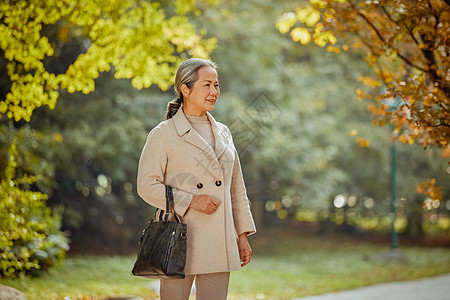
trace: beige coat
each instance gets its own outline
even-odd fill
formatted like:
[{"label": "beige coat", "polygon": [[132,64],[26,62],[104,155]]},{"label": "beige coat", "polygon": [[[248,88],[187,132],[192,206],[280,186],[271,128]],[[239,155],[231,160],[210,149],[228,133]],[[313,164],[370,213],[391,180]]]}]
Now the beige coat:
[{"label": "beige coat", "polygon": [[[165,184],[172,186],[176,213],[181,217],[182,222],[187,224],[188,232],[186,274],[200,274],[238,270],[241,268],[237,243],[237,236],[245,232],[253,234],[256,230],[250,209],[238,156],[229,130],[225,125],[215,121],[211,114],[206,113],[211,123],[215,140],[215,152],[210,146],[192,127],[181,108],[172,118],[162,122],[152,129],[148,137],[140,158],[137,182],[137,190],[142,199],[151,205],[160,209],[165,209]],[[206,194],[217,200],[220,204],[215,212],[209,215],[200,213],[189,208],[193,195]]]}]

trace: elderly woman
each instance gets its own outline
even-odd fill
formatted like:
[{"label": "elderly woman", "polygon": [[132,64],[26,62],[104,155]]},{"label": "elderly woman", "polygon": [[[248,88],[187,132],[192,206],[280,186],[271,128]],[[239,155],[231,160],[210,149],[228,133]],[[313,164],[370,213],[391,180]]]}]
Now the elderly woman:
[{"label": "elderly woman", "polygon": [[245,188],[239,159],[229,129],[223,124],[216,121],[209,112],[213,110],[220,93],[216,64],[206,59],[188,59],[181,64],[177,71],[174,88],[178,96],[176,100],[169,102],[166,120],[157,125],[149,134],[140,158],[137,183],[138,194],[151,205],[161,210],[165,210],[165,185],[170,185],[173,189],[175,212],[187,226],[188,234],[185,279],[161,279],[160,295],[163,300],[188,300],[194,278],[196,283],[196,299],[227,299],[230,271],[238,270],[249,263],[252,251],[246,236],[256,232]]}]

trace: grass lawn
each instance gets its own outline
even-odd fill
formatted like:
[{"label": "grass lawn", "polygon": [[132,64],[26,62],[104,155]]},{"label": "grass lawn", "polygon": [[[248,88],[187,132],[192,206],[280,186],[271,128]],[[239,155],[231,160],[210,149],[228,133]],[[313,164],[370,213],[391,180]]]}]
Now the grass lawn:
[{"label": "grass lawn", "polygon": [[[264,235],[260,232],[258,237],[250,240],[254,251],[251,263],[241,271],[232,273],[229,295],[229,299],[289,299],[387,282],[415,279],[450,272],[450,251],[446,248],[434,248],[402,247],[403,252],[407,255],[409,261],[393,263],[366,259],[367,256],[388,249],[388,247],[360,241],[354,238],[308,236],[290,233]],[[31,300],[48,299],[107,299],[114,296],[139,296],[145,299],[158,299],[157,295],[148,287],[149,280],[133,277],[130,272],[136,256],[88,256],[84,255],[66,258],[61,265],[52,269],[48,275],[42,277],[11,280],[1,280],[0,284],[12,286],[24,292]]]},{"label": "grass lawn", "polygon": [[367,257],[389,249],[389,247],[377,244],[364,243],[357,239],[344,237],[324,238],[308,236],[302,236],[294,237],[290,232],[272,242],[272,238],[258,239],[253,247],[253,258],[251,264],[241,272],[234,272],[232,276],[230,294],[232,299],[288,299],[307,296],[389,282],[411,280],[450,272],[450,251],[446,248],[436,248],[402,247],[402,250],[409,260],[405,262],[391,262],[369,259]]}]

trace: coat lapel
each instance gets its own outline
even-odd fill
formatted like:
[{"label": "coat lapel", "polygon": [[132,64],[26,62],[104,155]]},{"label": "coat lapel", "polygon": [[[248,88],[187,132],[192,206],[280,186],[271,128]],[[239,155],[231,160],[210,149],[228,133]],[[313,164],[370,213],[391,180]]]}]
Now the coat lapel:
[{"label": "coat lapel", "polygon": [[219,159],[228,147],[230,144],[231,138],[227,132],[224,129],[220,128],[218,124],[211,114],[207,112],[208,119],[210,120],[215,141],[215,154],[217,158],[218,159]]},{"label": "coat lapel", "polygon": [[228,135],[225,131],[221,129],[215,120],[212,115],[207,112],[207,116],[211,123],[215,142],[215,149],[214,153],[210,146],[192,127],[189,121],[186,117],[182,110],[181,106],[177,113],[173,117],[173,119],[177,132],[180,137],[185,135],[185,140],[189,143],[199,148],[205,152],[214,160],[218,162],[218,160],[225,151],[230,143]]}]

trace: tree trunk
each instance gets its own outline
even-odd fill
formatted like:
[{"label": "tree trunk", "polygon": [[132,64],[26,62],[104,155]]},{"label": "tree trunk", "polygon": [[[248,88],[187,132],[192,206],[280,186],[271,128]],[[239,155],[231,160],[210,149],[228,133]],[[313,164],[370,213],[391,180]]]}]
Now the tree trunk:
[{"label": "tree trunk", "polygon": [[404,234],[413,239],[413,241],[417,242],[421,241],[424,235],[423,228],[423,223],[424,215],[422,205],[422,197],[418,195],[412,198],[412,203],[409,204],[409,208],[407,211],[407,216],[408,224]]}]

